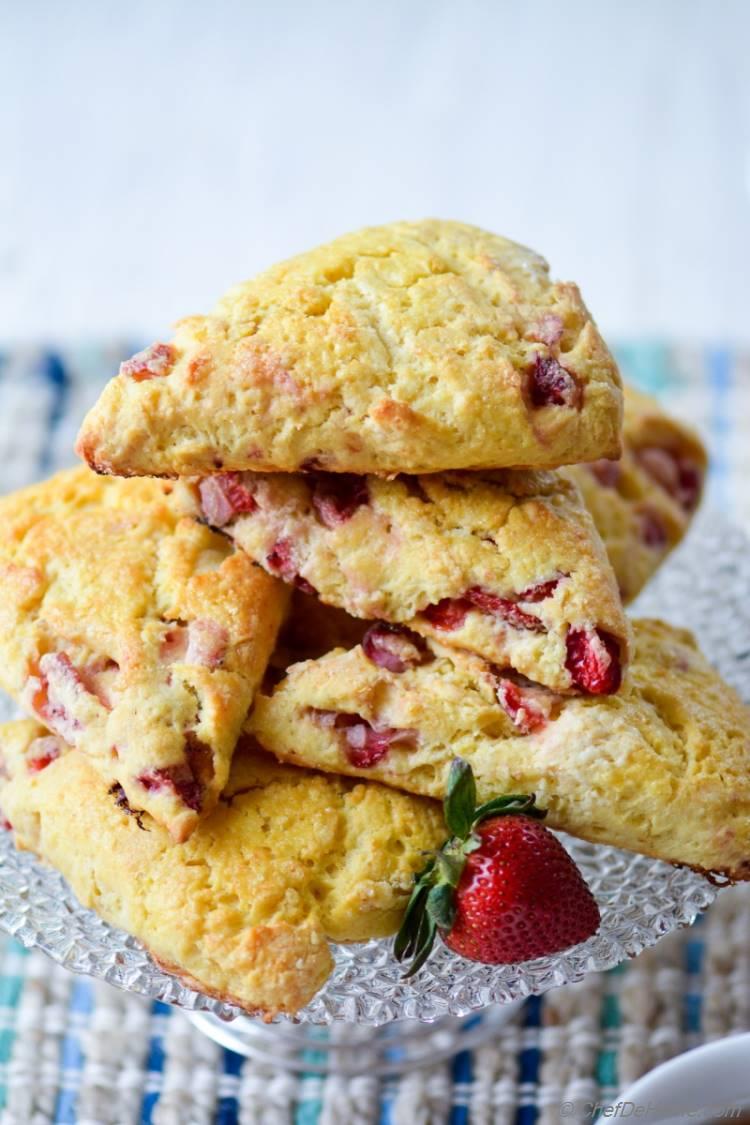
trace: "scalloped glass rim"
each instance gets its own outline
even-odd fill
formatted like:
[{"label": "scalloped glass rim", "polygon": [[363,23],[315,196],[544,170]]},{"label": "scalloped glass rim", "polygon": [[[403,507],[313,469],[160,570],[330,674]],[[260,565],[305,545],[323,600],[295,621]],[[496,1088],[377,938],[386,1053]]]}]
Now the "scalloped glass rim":
[{"label": "scalloped glass rim", "polygon": [[[689,923],[713,901],[717,891],[702,875],[641,856],[561,836],[593,890],[602,911],[602,924],[596,936],[560,955],[511,966],[491,966],[465,961],[439,946],[417,978],[406,983],[391,953],[391,940],[334,947],[336,966],[326,985],[294,1021],[323,1025],[342,1019],[378,1027],[398,1019],[436,1020],[447,1015],[460,1016],[581,979],[589,972],[606,970],[642,951],[676,928]],[[0,833],[0,927],[29,947],[39,948],[71,971],[87,974],[143,996],[193,1010],[210,1012],[227,1021],[243,1014],[239,1009],[194,991],[156,965],[138,941],[81,907],[60,875],[27,853],[15,851],[9,832]],[[750,697],[750,615],[745,594],[750,585],[750,543],[740,531],[715,514],[701,516],[685,544],[676,553],[635,607],[639,614],[653,613],[695,630],[708,657],[748,701]]]}]

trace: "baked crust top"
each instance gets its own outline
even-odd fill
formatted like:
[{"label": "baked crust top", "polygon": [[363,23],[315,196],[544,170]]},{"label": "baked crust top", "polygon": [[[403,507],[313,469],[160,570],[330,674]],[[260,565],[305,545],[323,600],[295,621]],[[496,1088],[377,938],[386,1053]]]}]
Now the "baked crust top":
[{"label": "baked crust top", "polygon": [[239,745],[219,806],[200,823],[187,842],[175,846],[167,831],[145,814],[136,818],[85,756],[58,741],[59,756],[39,767],[40,741],[50,752],[48,733],[34,721],[0,724],[0,749],[7,777],[0,781],[0,805],[13,826],[17,844],[34,851],[61,871],[81,903],[141,939],[158,962],[200,990],[261,1014],[294,1013],[314,995],[334,967],[328,941],[360,941],[388,935],[397,929],[417,871],[424,865],[424,850],[440,845],[445,833],[440,805],[381,786],[284,766],[245,743]]},{"label": "baked crust top", "polygon": [[209,316],[192,316],[180,322],[173,342],[156,344],[123,365],[82,424],[76,449],[99,472],[126,475],[193,475],[220,470],[294,471],[315,465],[327,471],[382,474],[504,467],[549,467],[619,455],[622,404],[618,370],[574,284],[551,281],[546,261],[529,249],[473,226],[441,220],[393,223],[357,231],[282,263],[229,290]]},{"label": "baked crust top", "polygon": [[252,698],[265,670],[289,599],[286,588],[255,566],[225,538],[195,520],[189,494],[183,485],[146,479],[128,481],[100,477],[82,466],[0,499],[0,685],[50,729],[88,754],[106,778],[121,785],[133,807],[146,809],[179,839],[184,839],[216,801],[228,777],[231,756]]}]

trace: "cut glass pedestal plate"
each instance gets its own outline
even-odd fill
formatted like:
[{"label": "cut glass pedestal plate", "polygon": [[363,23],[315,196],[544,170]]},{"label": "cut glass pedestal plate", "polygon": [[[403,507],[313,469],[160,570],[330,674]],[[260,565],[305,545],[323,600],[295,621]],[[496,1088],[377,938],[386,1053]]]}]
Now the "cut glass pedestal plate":
[{"label": "cut glass pedestal plate", "polygon": [[[0,926],[28,947],[38,947],[70,970],[91,975],[143,996],[179,1005],[200,1029],[226,1047],[277,1066],[306,1072],[389,1073],[436,1061],[491,1038],[524,997],[579,980],[589,972],[608,969],[639,952],[679,926],[690,923],[715,898],[716,888],[699,874],[615,849],[563,837],[601,906],[602,923],[597,935],[563,954],[511,966],[487,966],[457,958],[440,944],[418,977],[406,982],[386,940],[336,947],[336,969],[322,990],[294,1021],[281,1017],[269,1025],[244,1015],[235,1008],[195,992],[158,968],[137,941],[80,907],[61,877],[26,853],[15,852],[10,834],[0,831]],[[634,612],[659,616],[694,630],[708,658],[750,703],[750,543],[742,533],[715,515],[704,515],[640,600]]]}]

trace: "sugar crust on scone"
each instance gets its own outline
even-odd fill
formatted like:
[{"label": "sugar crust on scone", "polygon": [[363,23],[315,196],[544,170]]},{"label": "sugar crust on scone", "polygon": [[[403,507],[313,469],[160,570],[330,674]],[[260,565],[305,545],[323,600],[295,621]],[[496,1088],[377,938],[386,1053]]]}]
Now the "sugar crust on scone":
[{"label": "sugar crust on scone", "polygon": [[[468,650],[501,667],[507,666],[558,691],[616,690],[628,658],[629,629],[606,553],[576,486],[556,472],[506,470],[381,478],[322,473],[292,474],[221,474],[202,479],[194,490],[201,514],[270,572],[355,616],[409,625],[416,633]],[[612,665],[609,679],[594,684],[570,655],[574,647],[596,646]]]},{"label": "sugar crust on scone", "polygon": [[657,401],[626,386],[624,390],[624,440],[622,457],[616,461],[601,460],[587,465],[571,466],[563,470],[578,485],[603,541],[615,573],[623,600],[627,603],[633,600],[685,534],[701,498],[707,463],[706,451],[698,435],[692,428],[665,412]]},{"label": "sugar crust on scone", "polygon": [[307,1003],[329,975],[333,964],[328,941],[347,942],[386,936],[397,929],[425,850],[440,845],[446,833],[439,804],[381,786],[284,766],[245,743],[238,746],[228,782],[217,807],[182,845],[174,845],[168,833],[146,814],[137,819],[82,753],[70,752],[59,739],[59,756],[38,767],[38,744],[48,733],[34,721],[0,724],[0,752],[6,777],[0,782],[0,806],[13,827],[17,844],[33,851],[63,872],[80,902],[142,940],[156,960],[199,989],[252,1011],[293,1013]]},{"label": "sugar crust on scone", "polygon": [[262,746],[285,761],[374,779],[426,796],[442,796],[451,759],[460,755],[472,764],[482,800],[506,792],[536,792],[540,804],[549,810],[548,824],[578,836],[739,879],[750,879],[750,712],[705,660],[690,633],[654,620],[635,621],[635,655],[620,693],[604,697],[560,697],[506,678],[474,656],[431,644],[432,659],[397,674],[373,663],[359,646],[295,665],[270,695],[259,694],[247,726]]},{"label": "sugar crust on scone", "polygon": [[122,785],[133,807],[147,809],[179,839],[184,839],[216,801],[226,781],[232,752],[254,693],[262,677],[289,599],[287,589],[252,564],[249,558],[192,516],[193,506],[186,487],[169,482],[106,479],[80,467],[0,499],[0,685],[51,730],[86,752],[106,778]]},{"label": "sugar crust on scone", "polygon": [[210,316],[192,316],[179,323],[173,342],[155,344],[124,364],[85,419],[78,438],[77,451],[99,472],[123,475],[196,475],[219,470],[295,471],[313,466],[329,471],[383,474],[505,467],[549,467],[619,455],[622,402],[618,369],[573,283],[551,283],[546,262],[533,251],[475,227],[449,221],[427,220],[365,228],[284,262],[227,292]]}]

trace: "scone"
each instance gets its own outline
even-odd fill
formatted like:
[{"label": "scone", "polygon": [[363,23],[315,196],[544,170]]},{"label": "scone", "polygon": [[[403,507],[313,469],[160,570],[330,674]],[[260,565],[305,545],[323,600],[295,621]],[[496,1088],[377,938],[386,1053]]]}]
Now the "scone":
[{"label": "scone", "polygon": [[186,843],[175,847],[166,831],[146,814],[133,814],[121,789],[108,783],[79,751],[66,753],[64,745],[32,721],[0,725],[0,749],[9,779],[0,783],[0,806],[14,829],[17,845],[33,850],[63,873],[81,903],[140,939],[160,964],[191,986],[256,1013],[294,1012],[306,1004],[327,978],[333,965],[328,941],[360,941],[387,935],[397,929],[425,850],[440,845],[445,834],[440,805],[370,783],[362,783],[283,766],[244,745],[238,748],[219,808],[202,821]]},{"label": "scone", "polygon": [[[202,479],[195,491],[201,514],[269,571],[355,616],[408,625],[415,633],[472,651],[493,663],[509,667],[556,690],[601,693],[617,690],[627,658],[629,630],[608,559],[576,487],[555,472],[507,471],[400,476],[391,480],[316,472],[305,474],[220,474]],[[400,659],[386,648],[383,661]]]},{"label": "scone", "polygon": [[295,471],[310,468],[361,474],[416,473],[468,468],[547,467],[620,455],[621,393],[617,368],[574,284],[551,282],[546,262],[532,251],[480,229],[453,222],[427,220],[363,229],[289,260],[228,291],[210,315],[183,319],[172,342],[154,344],[125,363],[84,421],[76,449],[96,471],[124,475],[202,475],[219,470]]},{"label": "scone", "polygon": [[578,836],[738,879],[750,879],[750,712],[703,658],[690,634],[654,620],[635,622],[635,656],[620,693],[605,697],[560,697],[509,676],[474,657],[431,643],[425,661],[397,673],[367,659],[367,645],[333,652],[318,660],[295,665],[271,695],[259,694],[247,728],[264,748],[286,761],[375,779],[429,797],[443,794],[450,763],[458,755],[472,764],[481,800],[505,793],[536,793],[539,804],[549,809],[548,824]]},{"label": "scone", "polygon": [[623,454],[618,461],[601,460],[590,464],[570,467],[564,470],[579,486],[606,548],[617,578],[623,600],[629,602],[634,598],[685,534],[700,500],[707,464],[706,451],[697,434],[689,427],[665,413],[657,401],[626,386],[625,390],[624,441]]},{"label": "scone", "polygon": [[184,839],[216,801],[227,780],[231,756],[254,693],[263,674],[288,602],[287,588],[253,565],[249,558],[196,519],[187,488],[169,482],[108,480],[80,467],[0,499],[0,685],[53,732],[88,754],[107,780],[121,784],[133,808],[146,809],[179,840]]}]

